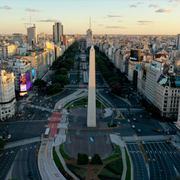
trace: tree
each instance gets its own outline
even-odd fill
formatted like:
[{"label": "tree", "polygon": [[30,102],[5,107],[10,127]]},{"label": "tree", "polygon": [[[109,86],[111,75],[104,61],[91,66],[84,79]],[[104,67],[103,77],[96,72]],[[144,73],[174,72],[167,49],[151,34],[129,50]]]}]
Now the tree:
[{"label": "tree", "polygon": [[46,94],[49,95],[54,93],[54,90],[52,85],[48,86],[46,88]]},{"label": "tree", "polygon": [[61,68],[54,73],[57,75],[59,74],[66,75],[68,74],[68,70],[65,68]]},{"label": "tree", "polygon": [[52,89],[53,87],[55,92],[56,92],[62,89],[62,87],[60,83],[55,83],[52,85]]},{"label": "tree", "polygon": [[119,77],[115,76],[108,78],[107,83],[110,84],[114,81],[119,82],[121,84],[123,84],[123,79]]},{"label": "tree", "polygon": [[52,83],[60,83],[62,86],[65,85],[69,84],[70,82],[69,78],[65,75],[56,75],[54,78],[53,76]]},{"label": "tree", "polygon": [[5,142],[4,140],[0,138],[0,151],[4,148]]},{"label": "tree", "polygon": [[45,87],[47,83],[43,80],[39,79],[37,79],[34,83],[35,86],[41,87]]},{"label": "tree", "polygon": [[93,157],[90,162],[90,164],[103,164],[103,163],[99,154],[95,153]]},{"label": "tree", "polygon": [[111,86],[112,88],[111,92],[119,96],[124,93],[122,93],[122,88],[119,82],[115,81],[114,81],[110,84],[110,88]]},{"label": "tree", "polygon": [[83,165],[88,164],[89,160],[88,158],[88,154],[84,153],[78,153],[78,165]]}]

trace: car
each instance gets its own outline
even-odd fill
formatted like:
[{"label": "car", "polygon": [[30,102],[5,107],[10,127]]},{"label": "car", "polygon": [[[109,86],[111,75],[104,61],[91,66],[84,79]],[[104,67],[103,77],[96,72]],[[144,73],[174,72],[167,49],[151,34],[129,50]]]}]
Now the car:
[{"label": "car", "polygon": [[150,117],[146,116],[147,119]]},{"label": "car", "polygon": [[162,131],[158,130],[156,131],[159,133]]},{"label": "car", "polygon": [[154,132],[156,132],[156,130],[154,129],[151,130]]},{"label": "car", "polygon": [[130,119],[126,119],[128,120],[126,121],[130,123]]},{"label": "car", "polygon": [[118,122],[116,123],[120,125],[122,123]]},{"label": "car", "polygon": [[142,141],[142,144],[145,144],[145,141]]},{"label": "car", "polygon": [[30,171],[28,174],[28,178],[31,179],[33,179],[33,175]]},{"label": "car", "polygon": [[139,116],[142,118],[142,115]]},{"label": "car", "polygon": [[136,130],[140,133],[141,133],[141,129]]},{"label": "car", "polygon": [[136,121],[136,118],[133,118],[133,121]]},{"label": "car", "polygon": [[135,129],[135,125],[132,125],[132,128]]},{"label": "car", "polygon": [[169,140],[167,140],[166,143],[169,144]]}]

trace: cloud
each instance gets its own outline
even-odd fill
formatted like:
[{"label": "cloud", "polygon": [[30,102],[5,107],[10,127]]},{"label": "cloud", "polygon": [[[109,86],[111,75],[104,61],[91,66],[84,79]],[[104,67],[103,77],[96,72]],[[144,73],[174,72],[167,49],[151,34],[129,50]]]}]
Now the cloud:
[{"label": "cloud", "polygon": [[159,9],[154,12],[157,12],[162,13],[171,12],[172,10],[168,8],[161,8],[163,9]]},{"label": "cloud", "polygon": [[174,8],[178,6],[178,4],[174,4],[173,6]]},{"label": "cloud", "polygon": [[105,18],[113,18],[122,17],[124,16],[118,15],[107,15],[107,17],[102,17]]},{"label": "cloud", "polygon": [[129,6],[130,8],[137,7],[135,4],[129,4]]},{"label": "cloud", "polygon": [[107,26],[104,28],[115,28],[126,29],[125,27],[119,26]]},{"label": "cloud", "polygon": [[138,21],[139,24],[137,25],[148,25],[154,22],[155,21]]},{"label": "cloud", "polygon": [[117,22],[124,22],[121,20],[119,21]]},{"label": "cloud", "polygon": [[11,7],[7,6],[2,6],[4,7],[0,7],[0,9],[3,9],[8,10],[13,9]]},{"label": "cloud", "polygon": [[59,20],[53,19],[49,19],[45,20],[40,20],[37,22],[61,22]]},{"label": "cloud", "polygon": [[103,24],[99,24],[98,26],[103,26]]},{"label": "cloud", "polygon": [[31,8],[26,8],[25,11],[34,12],[41,12],[39,10]]},{"label": "cloud", "polygon": [[143,4],[143,2],[139,2],[136,4]]},{"label": "cloud", "polygon": [[21,18],[21,20],[25,20],[25,18]]},{"label": "cloud", "polygon": [[152,8],[150,7],[157,8],[158,6],[158,4],[151,4],[147,7],[149,7]]}]

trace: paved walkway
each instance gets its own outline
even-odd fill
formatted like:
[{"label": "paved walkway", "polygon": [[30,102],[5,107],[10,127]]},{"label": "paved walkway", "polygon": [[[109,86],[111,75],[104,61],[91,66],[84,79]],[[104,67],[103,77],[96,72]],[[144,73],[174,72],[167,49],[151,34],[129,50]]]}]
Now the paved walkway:
[{"label": "paved walkway", "polygon": [[6,145],[5,146],[4,148],[6,149],[15,147],[24,145],[29,144],[36,142],[39,142],[41,139],[39,136],[37,137],[31,138],[18,141],[11,142]]},{"label": "paved walkway", "polygon": [[[105,162],[104,161],[102,165],[93,165],[89,164],[85,165],[79,165],[78,166],[77,161],[70,160],[66,159],[62,159],[66,162],[65,163],[73,164],[73,165],[88,169],[88,173],[86,179],[87,180],[93,180],[91,179],[95,180],[99,180],[99,178],[97,176],[104,167],[111,162],[114,161],[120,157],[116,157],[118,158],[115,158],[111,160]],[[92,169],[96,169],[94,168],[99,168],[99,170],[95,175]]]},{"label": "paved walkway", "polygon": [[121,140],[119,136],[112,134],[110,134],[110,136],[112,143],[114,143],[120,146],[121,151],[122,153],[123,167],[123,171],[122,175],[121,180],[125,180],[126,176],[127,166],[126,161],[125,148],[124,150],[125,144],[122,140]]},{"label": "paved walkway", "polygon": [[[59,146],[56,146],[55,149],[58,156],[62,164],[65,171],[75,180],[79,180],[79,178],[78,178],[68,169],[64,160],[59,151]],[[72,164],[72,163],[71,162],[71,164]]]},{"label": "paved walkway", "polygon": [[39,152],[38,159],[38,167],[42,180],[66,180],[62,174],[60,172],[56,166],[53,159],[52,154],[52,149],[53,141],[43,141]]}]

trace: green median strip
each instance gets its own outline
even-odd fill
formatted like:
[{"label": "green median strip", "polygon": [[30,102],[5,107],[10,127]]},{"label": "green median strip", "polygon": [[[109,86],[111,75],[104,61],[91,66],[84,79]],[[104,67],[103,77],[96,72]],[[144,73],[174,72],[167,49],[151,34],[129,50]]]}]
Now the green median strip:
[{"label": "green median strip", "polygon": [[126,161],[127,167],[126,176],[125,180],[131,180],[131,167],[130,160],[126,149],[125,147]]}]

